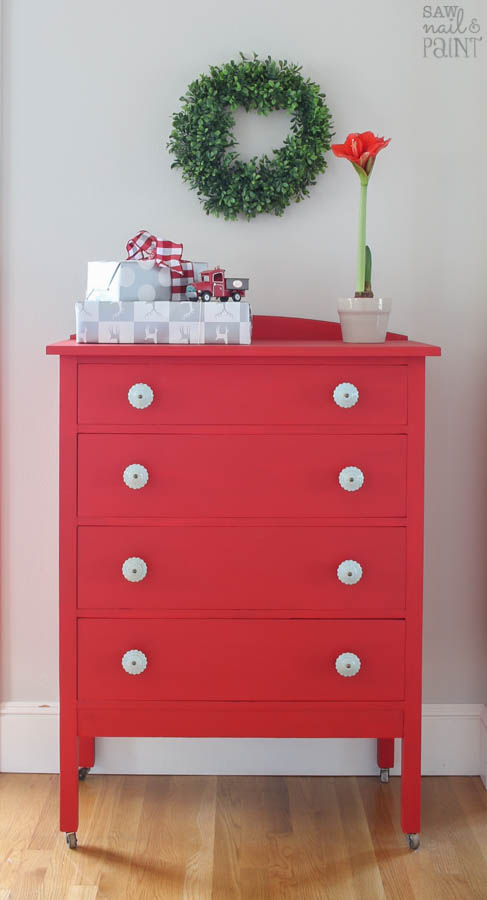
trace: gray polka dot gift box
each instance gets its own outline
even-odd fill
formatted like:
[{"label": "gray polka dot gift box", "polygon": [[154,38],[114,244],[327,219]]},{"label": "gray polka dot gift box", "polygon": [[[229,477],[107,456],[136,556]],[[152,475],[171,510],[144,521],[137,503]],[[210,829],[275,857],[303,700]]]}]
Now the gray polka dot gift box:
[{"label": "gray polka dot gift box", "polygon": [[136,259],[120,261],[93,261],[88,263],[88,272],[86,296],[88,300],[113,302],[140,301],[146,302],[161,301],[169,301],[184,294],[185,286],[195,279],[199,279],[202,271],[208,268],[207,262],[197,262],[181,261],[182,275],[172,272],[170,267],[158,265],[155,259]]},{"label": "gray polka dot gift box", "polygon": [[76,304],[76,338],[79,343],[162,344],[172,343],[185,344],[251,344],[252,318],[250,305],[247,301],[205,302],[188,300],[178,301],[128,301],[94,300],[90,298]]}]

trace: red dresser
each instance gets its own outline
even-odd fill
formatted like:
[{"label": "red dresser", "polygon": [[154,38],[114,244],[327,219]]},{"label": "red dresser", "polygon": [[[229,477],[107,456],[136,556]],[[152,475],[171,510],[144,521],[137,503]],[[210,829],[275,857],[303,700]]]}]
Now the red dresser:
[{"label": "red dresser", "polygon": [[378,765],[384,782],[393,763],[394,737],[402,738],[402,827],[412,847],[418,846],[420,823],[421,664],[424,419],[424,357],[441,353],[438,348],[391,335],[384,345],[342,344],[338,325],[310,320],[255,317],[252,346],[78,345],[73,339],[48,346],[48,353],[61,355],[60,461],[60,608],[61,828],[74,848],[78,823],[78,781],[94,762],[95,736],[280,737],[377,737]]}]

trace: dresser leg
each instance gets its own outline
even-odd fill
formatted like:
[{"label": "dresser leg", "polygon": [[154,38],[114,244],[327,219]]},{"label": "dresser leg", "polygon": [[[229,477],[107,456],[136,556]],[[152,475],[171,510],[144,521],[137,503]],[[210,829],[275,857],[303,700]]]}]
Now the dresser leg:
[{"label": "dresser leg", "polygon": [[60,745],[60,830],[68,833],[76,833],[78,826],[78,740],[76,734],[68,734],[66,729],[61,724]]},{"label": "dresser leg", "polygon": [[421,785],[421,723],[408,723],[406,718],[402,743],[401,813],[401,823],[403,832],[410,836],[418,836],[420,831]]},{"label": "dresser leg", "polygon": [[80,736],[78,740],[79,742],[79,766],[82,768],[89,769],[94,765],[95,759],[95,739],[92,737]]},{"label": "dresser leg", "polygon": [[379,738],[377,741],[377,764],[380,769],[390,769],[394,767],[394,738]]}]

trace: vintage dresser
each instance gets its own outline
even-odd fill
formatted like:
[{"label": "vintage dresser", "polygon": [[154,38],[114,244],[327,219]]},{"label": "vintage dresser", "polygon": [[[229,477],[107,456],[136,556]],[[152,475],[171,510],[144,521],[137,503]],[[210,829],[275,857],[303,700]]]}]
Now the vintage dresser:
[{"label": "vintage dresser", "polygon": [[378,765],[384,782],[393,763],[394,738],[402,738],[402,827],[413,849],[419,845],[420,797],[424,415],[424,357],[441,353],[439,348],[392,335],[378,345],[343,344],[337,324],[307,320],[256,316],[251,346],[86,345],[70,340],[49,345],[47,353],[60,355],[60,581],[61,827],[71,848],[77,846],[78,781],[94,762],[96,736],[361,737],[378,738]]}]

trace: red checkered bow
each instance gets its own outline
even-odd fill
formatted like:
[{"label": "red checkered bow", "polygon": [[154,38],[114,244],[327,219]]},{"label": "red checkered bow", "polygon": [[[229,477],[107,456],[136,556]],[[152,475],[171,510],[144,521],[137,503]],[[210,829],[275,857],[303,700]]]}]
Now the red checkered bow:
[{"label": "red checkered bow", "polygon": [[153,259],[156,266],[171,268],[171,299],[178,299],[178,295],[185,294],[186,285],[193,281],[194,275],[192,262],[182,259],[183,244],[159,239],[145,230],[141,230],[126,243],[127,259]]},{"label": "red checkered bow", "polygon": [[141,230],[132,238],[128,241],[126,246],[127,252],[127,259],[154,259],[156,266],[162,267],[165,266],[170,268],[175,274],[182,275],[183,271],[181,258],[182,256],[183,245],[169,241],[160,240],[154,235],[149,234],[146,230]]}]

